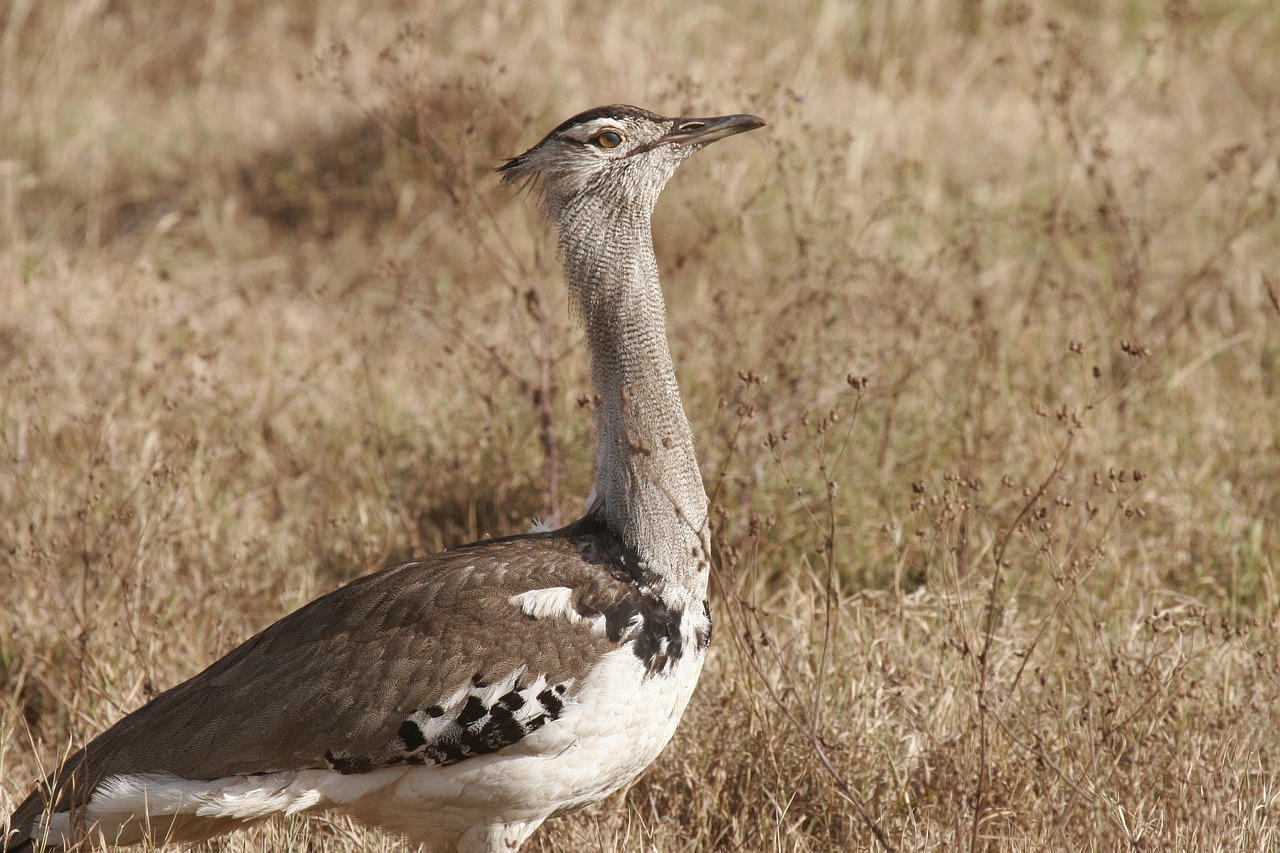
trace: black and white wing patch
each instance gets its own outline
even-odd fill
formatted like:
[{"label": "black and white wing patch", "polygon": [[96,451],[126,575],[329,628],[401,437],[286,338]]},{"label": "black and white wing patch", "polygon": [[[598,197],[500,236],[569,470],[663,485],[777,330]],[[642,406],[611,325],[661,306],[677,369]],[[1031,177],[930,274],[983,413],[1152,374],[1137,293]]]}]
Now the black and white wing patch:
[{"label": "black and white wing patch", "polygon": [[528,680],[521,669],[499,684],[488,684],[478,675],[465,690],[459,691],[446,702],[414,710],[405,717],[384,750],[369,753],[337,754],[326,750],[325,759],[330,768],[344,774],[357,774],[392,765],[451,765],[472,757],[496,752],[514,744],[561,716],[572,681],[551,685],[543,675]]}]

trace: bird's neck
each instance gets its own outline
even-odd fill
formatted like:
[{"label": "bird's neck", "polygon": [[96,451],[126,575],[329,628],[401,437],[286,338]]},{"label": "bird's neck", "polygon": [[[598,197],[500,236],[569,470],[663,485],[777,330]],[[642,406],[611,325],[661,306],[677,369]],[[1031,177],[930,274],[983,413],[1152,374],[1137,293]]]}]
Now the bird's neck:
[{"label": "bird's neck", "polygon": [[665,330],[665,311],[651,235],[650,210],[595,208],[562,212],[560,246],[572,297],[584,320],[597,402],[596,478],[592,511],[644,559],[672,592],[693,593],[699,601],[705,592],[709,565],[708,503],[696,457],[691,429],[683,408]]}]

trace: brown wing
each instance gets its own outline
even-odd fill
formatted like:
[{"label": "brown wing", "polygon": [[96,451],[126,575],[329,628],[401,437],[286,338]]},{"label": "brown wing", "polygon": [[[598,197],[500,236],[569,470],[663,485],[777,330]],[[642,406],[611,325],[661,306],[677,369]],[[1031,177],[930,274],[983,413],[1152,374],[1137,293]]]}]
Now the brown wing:
[{"label": "brown wing", "polygon": [[[52,800],[59,812],[83,803],[102,780],[121,773],[166,773],[193,779],[325,767],[356,773],[395,763],[450,763],[507,746],[549,719],[510,708],[520,697],[505,697],[492,707],[474,708],[476,690],[502,682],[523,667],[517,690],[546,678],[546,707],[557,712],[568,685],[581,681],[600,656],[629,639],[644,609],[635,560],[611,534],[594,524],[583,522],[560,531],[480,543],[378,571],[317,599],[253,637],[195,677],[163,693],[104,732],[62,766],[52,793],[44,784],[16,810],[10,825],[21,835]],[[533,619],[509,602],[513,594],[560,585],[573,589],[576,612],[600,620],[602,631],[563,619]]]}]

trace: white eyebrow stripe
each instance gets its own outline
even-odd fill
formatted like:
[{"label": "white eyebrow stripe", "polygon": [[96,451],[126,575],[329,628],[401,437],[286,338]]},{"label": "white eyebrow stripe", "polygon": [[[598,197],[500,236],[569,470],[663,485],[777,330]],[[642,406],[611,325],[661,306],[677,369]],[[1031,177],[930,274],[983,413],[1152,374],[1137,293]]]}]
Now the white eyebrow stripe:
[{"label": "white eyebrow stripe", "polygon": [[627,133],[620,123],[610,118],[600,118],[575,126],[563,132],[565,136],[578,142],[586,142],[604,130],[614,130],[626,137]]}]

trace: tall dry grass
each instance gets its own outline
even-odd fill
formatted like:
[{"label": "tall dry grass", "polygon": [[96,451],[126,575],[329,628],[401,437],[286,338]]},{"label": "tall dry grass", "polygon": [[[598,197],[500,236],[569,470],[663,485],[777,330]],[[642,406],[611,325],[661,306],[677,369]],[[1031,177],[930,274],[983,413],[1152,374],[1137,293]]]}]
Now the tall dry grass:
[{"label": "tall dry grass", "polygon": [[[1279,850],[1277,555],[1280,511],[1280,22],[1267,3],[961,3],[651,4],[447,2],[14,2],[0,9],[0,771],[6,810],[59,756],[280,615],[341,582],[411,554],[522,529],[530,516],[572,516],[590,482],[591,428],[580,334],[569,324],[551,239],[525,203],[498,189],[490,169],[576,109],[621,100],[673,113],[755,111],[772,125],[692,160],[668,189],[655,224],[677,363],[715,511],[717,635],[701,688],[671,749],[627,795],[545,826],[532,849],[802,851],[896,849]],[[223,849],[400,850],[399,842],[333,819],[270,825],[211,845]]]}]

